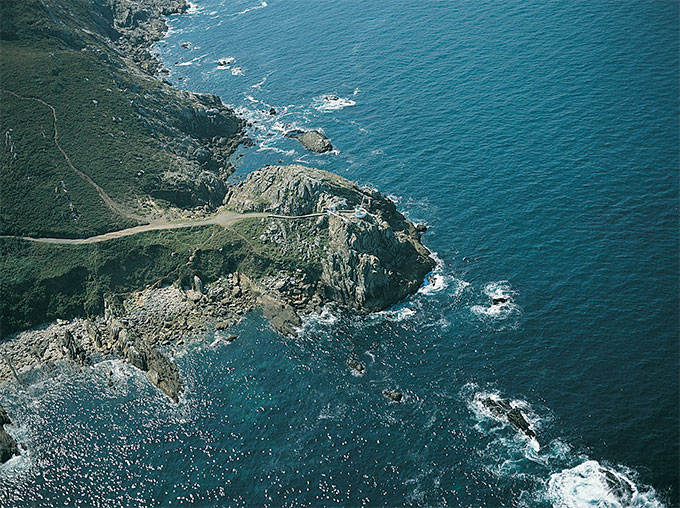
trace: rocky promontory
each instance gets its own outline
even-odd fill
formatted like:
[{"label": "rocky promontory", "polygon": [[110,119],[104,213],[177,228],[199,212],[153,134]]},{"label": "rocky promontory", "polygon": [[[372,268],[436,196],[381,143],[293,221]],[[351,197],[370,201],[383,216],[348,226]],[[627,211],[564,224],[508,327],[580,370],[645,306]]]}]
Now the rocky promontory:
[{"label": "rocky promontory", "polygon": [[[378,311],[393,305],[418,289],[427,273],[434,269],[435,263],[420,240],[420,233],[396,208],[393,202],[375,189],[360,186],[332,173],[297,165],[285,166],[269,166],[253,172],[242,182],[230,188],[224,202],[227,208],[241,212],[270,212],[274,215],[260,238],[261,243],[285,251],[298,251],[307,270],[306,293],[316,295],[317,305],[332,302],[345,307],[367,311]],[[294,283],[285,276],[276,278],[272,289],[285,293]]]}]

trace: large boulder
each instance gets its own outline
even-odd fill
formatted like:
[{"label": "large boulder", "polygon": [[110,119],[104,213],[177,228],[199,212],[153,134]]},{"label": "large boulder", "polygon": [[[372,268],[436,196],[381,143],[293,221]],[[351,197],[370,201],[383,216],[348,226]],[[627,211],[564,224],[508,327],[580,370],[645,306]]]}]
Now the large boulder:
[{"label": "large boulder", "polygon": [[501,420],[507,421],[510,425],[530,438],[534,438],[536,435],[535,431],[531,429],[529,422],[526,419],[523,411],[520,407],[512,405],[510,400],[499,398],[486,397],[481,400],[484,407],[494,416]]},{"label": "large boulder", "polygon": [[308,131],[297,137],[300,142],[306,149],[315,153],[324,153],[332,150],[333,148],[329,139],[321,133],[317,131]]}]

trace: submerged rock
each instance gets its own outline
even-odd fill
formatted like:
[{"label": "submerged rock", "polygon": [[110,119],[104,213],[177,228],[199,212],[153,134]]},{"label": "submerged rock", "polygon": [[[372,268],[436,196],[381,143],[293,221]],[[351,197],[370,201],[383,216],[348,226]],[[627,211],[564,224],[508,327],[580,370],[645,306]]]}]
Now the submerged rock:
[{"label": "submerged rock", "polygon": [[298,139],[305,148],[315,153],[324,153],[332,150],[333,148],[329,139],[321,133],[317,131],[307,131],[298,137]]},{"label": "submerged rock", "polygon": [[387,390],[383,392],[383,395],[389,399],[395,402],[401,402],[403,396],[402,392],[395,390]]},{"label": "submerged rock", "polygon": [[363,374],[365,372],[365,368],[364,364],[357,360],[352,358],[351,358],[347,360],[347,365],[348,365],[350,369],[359,374]]},{"label": "submerged rock", "polygon": [[482,404],[496,417],[507,420],[515,429],[523,433],[530,438],[534,438],[536,435],[534,431],[530,428],[530,425],[527,421],[521,408],[512,405],[510,401],[506,399],[499,399],[488,397],[482,399]]},{"label": "submerged rock", "polygon": [[20,455],[20,451],[14,438],[4,430],[4,425],[11,425],[11,421],[4,408],[0,405],[0,464],[4,463],[16,455]]}]

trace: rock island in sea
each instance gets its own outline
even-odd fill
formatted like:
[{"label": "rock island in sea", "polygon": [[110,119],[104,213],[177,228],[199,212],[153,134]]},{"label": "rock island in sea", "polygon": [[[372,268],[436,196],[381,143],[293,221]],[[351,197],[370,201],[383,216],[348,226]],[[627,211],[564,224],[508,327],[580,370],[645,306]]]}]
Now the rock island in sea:
[{"label": "rock island in sea", "polygon": [[[435,263],[419,239],[424,228],[416,228],[378,191],[355,184],[335,174],[302,166],[267,166],[248,175],[244,181],[229,187],[225,179],[234,169],[229,157],[240,143],[247,143],[243,122],[215,96],[180,91],[156,76],[161,65],[149,52],[149,46],[167,30],[162,16],[185,11],[185,0],[94,0],[66,0],[52,6],[38,0],[2,4],[2,117],[6,149],[3,154],[0,288],[0,381],[23,383],[29,370],[67,360],[85,369],[104,358],[121,358],[140,370],[173,401],[178,401],[184,389],[180,371],[172,361],[172,346],[212,329],[227,329],[253,308],[260,308],[275,330],[294,336],[304,314],[319,312],[326,303],[366,313],[385,309],[415,292]],[[21,452],[4,427],[0,432],[0,461]],[[0,423],[11,424],[8,415],[0,408]],[[331,148],[326,138],[322,146],[317,152]]]}]

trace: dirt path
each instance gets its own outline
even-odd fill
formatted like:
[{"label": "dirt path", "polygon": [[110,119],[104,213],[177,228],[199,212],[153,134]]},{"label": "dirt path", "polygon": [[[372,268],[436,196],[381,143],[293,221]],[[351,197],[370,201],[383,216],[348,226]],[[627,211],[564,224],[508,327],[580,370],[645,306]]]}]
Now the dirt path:
[{"label": "dirt path", "polygon": [[[322,212],[296,216],[277,215],[266,213],[252,213],[242,214],[223,210],[210,217],[201,219],[178,221],[172,221],[165,219],[150,220],[135,213],[126,207],[116,202],[95,182],[86,174],[75,167],[67,154],[59,143],[59,138],[56,109],[50,104],[40,98],[32,97],[25,97],[13,91],[0,88],[0,92],[10,94],[22,100],[34,100],[51,109],[53,119],[54,135],[54,143],[64,158],[68,166],[81,178],[94,188],[107,206],[115,212],[127,218],[146,223],[147,224],[86,238],[71,239],[59,238],[42,238],[15,236],[0,236],[0,238],[14,238],[43,243],[71,245],[79,245],[97,243],[149,231],[177,229],[215,224],[227,227],[236,222],[247,218],[264,217],[295,220],[323,216]],[[345,213],[350,211],[339,211]]]},{"label": "dirt path", "polygon": [[256,218],[269,217],[271,214],[263,213],[248,213],[244,214],[228,211],[221,211],[213,216],[204,219],[170,222],[162,220],[143,225],[86,238],[71,239],[59,238],[42,238],[11,236],[0,236],[0,238],[17,238],[25,240],[43,243],[71,245],[79,245],[97,243],[150,231],[176,229],[210,225],[216,225],[227,226],[236,222],[249,218]]},{"label": "dirt path", "polygon": [[133,212],[129,209],[117,203],[95,182],[86,174],[75,167],[67,154],[63,149],[59,143],[59,135],[58,130],[56,109],[50,104],[40,98],[32,97],[24,97],[17,93],[10,90],[0,88],[0,92],[7,93],[12,95],[22,100],[31,100],[36,101],[50,108],[53,118],[54,137],[53,137],[55,145],[63,156],[68,166],[81,178],[94,188],[106,205],[113,211],[127,218],[143,222],[148,222],[148,219]]}]

